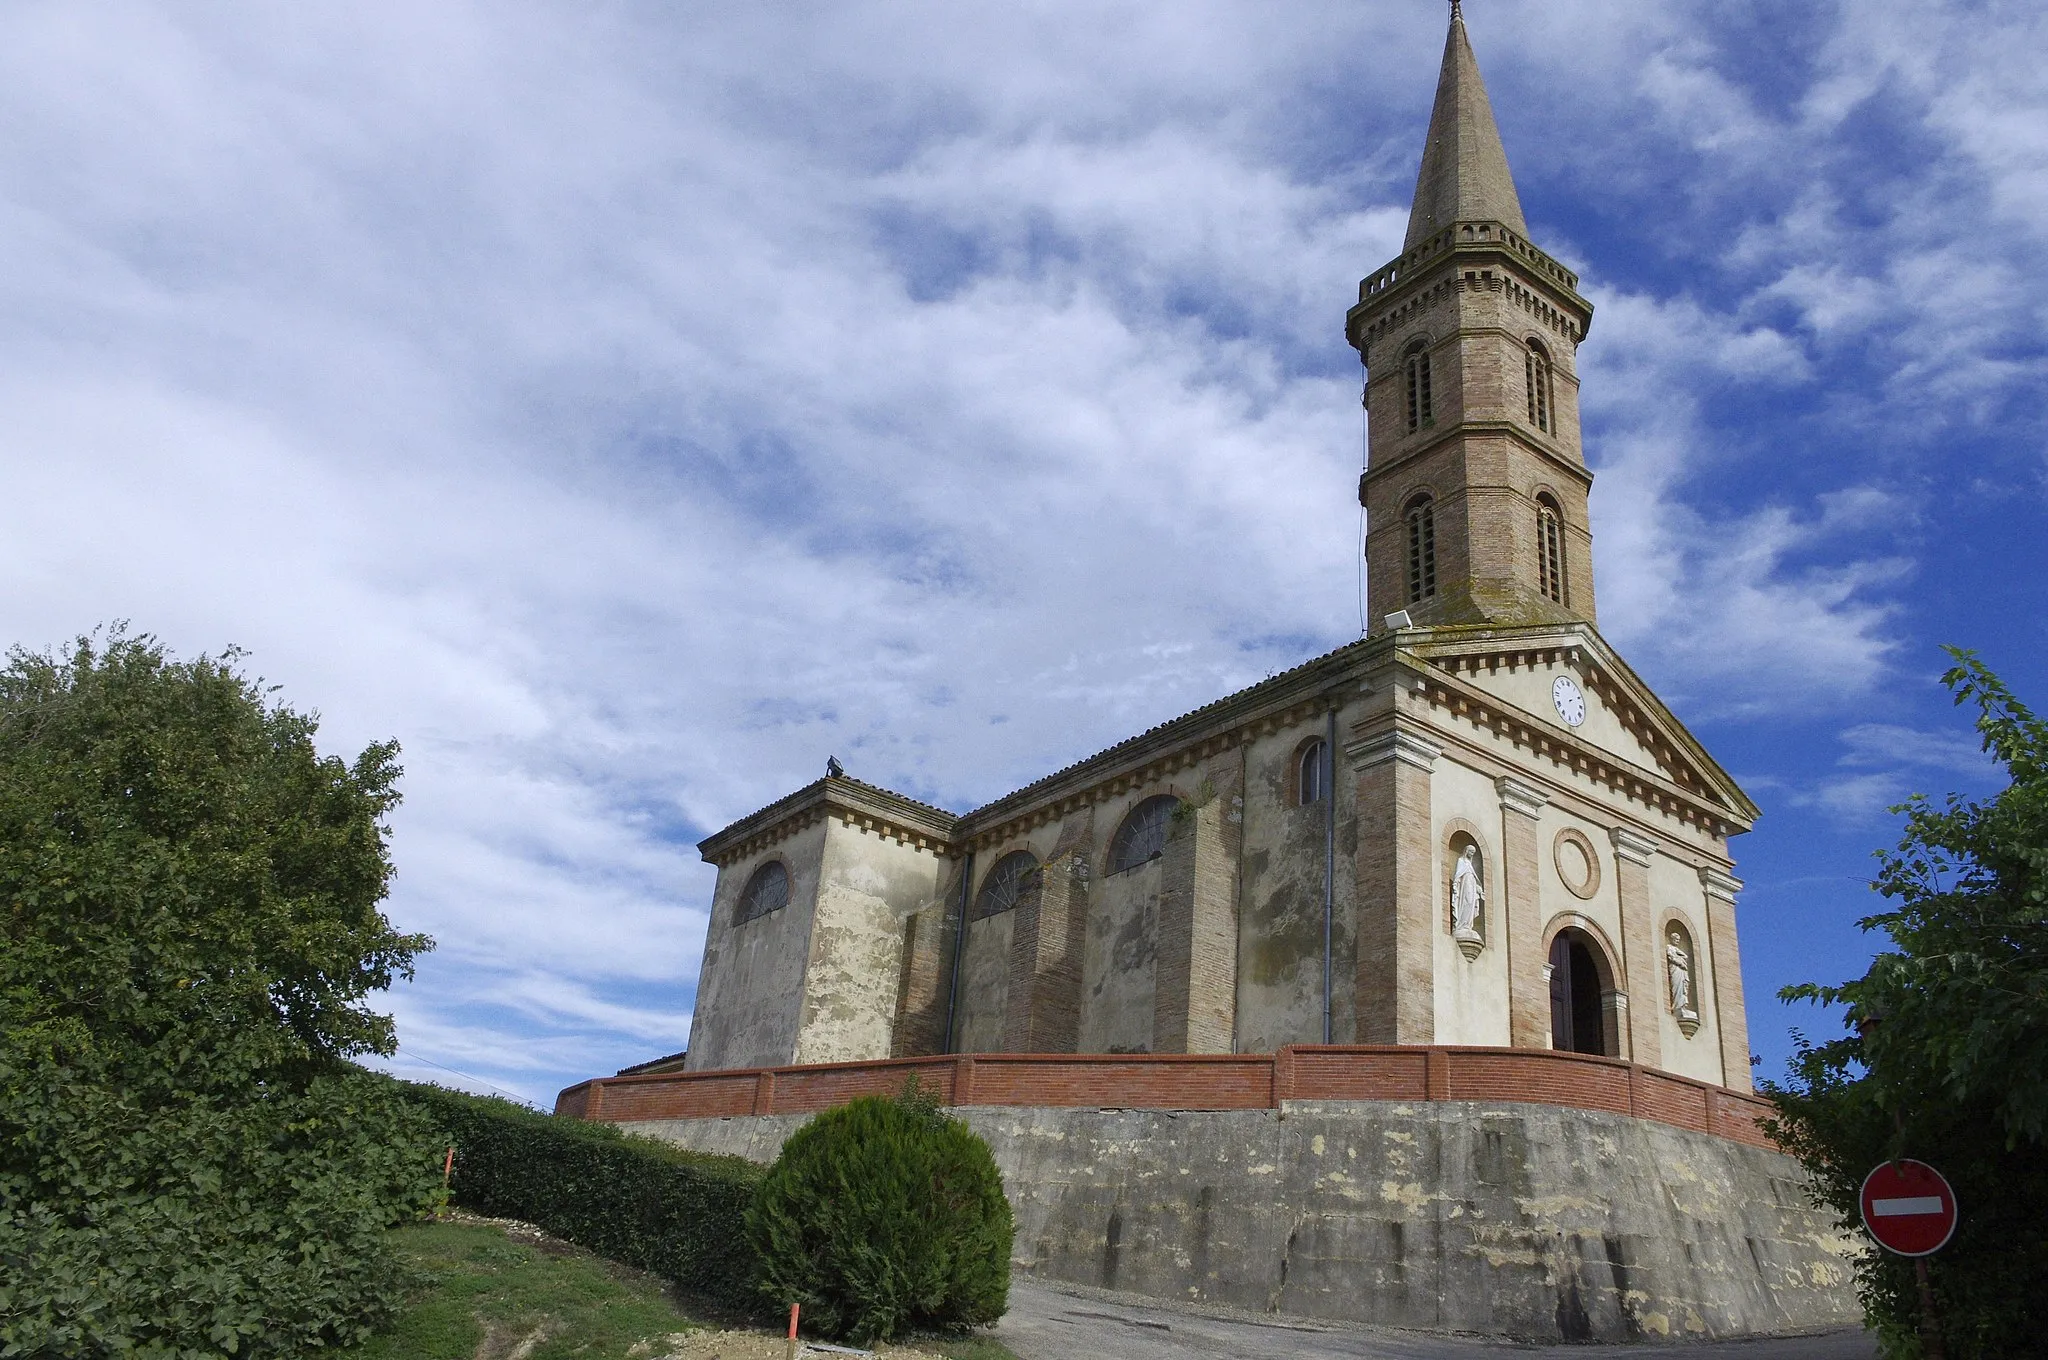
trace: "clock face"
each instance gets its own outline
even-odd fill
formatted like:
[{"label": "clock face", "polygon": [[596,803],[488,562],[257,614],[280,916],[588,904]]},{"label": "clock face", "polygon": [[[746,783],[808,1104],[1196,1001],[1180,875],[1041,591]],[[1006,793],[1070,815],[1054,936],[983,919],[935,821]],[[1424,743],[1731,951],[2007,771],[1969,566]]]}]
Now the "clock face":
[{"label": "clock face", "polygon": [[1576,728],[1584,722],[1587,714],[1586,700],[1577,682],[1569,676],[1559,676],[1553,684],[1553,702],[1557,712],[1569,726]]}]

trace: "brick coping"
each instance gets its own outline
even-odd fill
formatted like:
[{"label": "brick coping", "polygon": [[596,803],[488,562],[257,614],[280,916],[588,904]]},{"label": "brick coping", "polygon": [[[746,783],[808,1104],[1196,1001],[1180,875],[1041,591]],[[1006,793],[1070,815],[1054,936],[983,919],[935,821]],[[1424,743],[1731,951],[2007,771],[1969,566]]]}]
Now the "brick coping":
[{"label": "brick coping", "polygon": [[948,1106],[1210,1110],[1277,1109],[1292,1101],[1337,1101],[1530,1103],[1643,1118],[1760,1147],[1777,1148],[1758,1125],[1773,1107],[1755,1095],[1612,1058],[1544,1050],[1449,1046],[1287,1046],[1273,1053],[1216,1055],[1097,1055],[989,1053],[597,1078],[564,1089],[556,1101],[556,1114],[612,1122],[813,1113],[865,1095],[897,1093],[912,1076]]}]

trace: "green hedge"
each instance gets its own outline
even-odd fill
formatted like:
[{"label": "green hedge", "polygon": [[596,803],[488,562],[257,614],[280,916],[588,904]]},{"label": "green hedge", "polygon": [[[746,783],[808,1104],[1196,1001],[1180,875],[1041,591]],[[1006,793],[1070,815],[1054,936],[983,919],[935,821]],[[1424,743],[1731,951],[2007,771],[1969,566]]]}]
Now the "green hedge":
[{"label": "green hedge", "polygon": [[805,1318],[827,1335],[843,1337],[863,1346],[914,1331],[960,1332],[997,1322],[1007,1307],[1013,1223],[998,1169],[986,1143],[963,1121],[950,1117],[913,1084],[899,1098],[864,1097],[816,1116],[789,1138],[756,1194],[746,1223],[761,1264],[761,1291],[780,1306],[801,1302]]},{"label": "green hedge", "polygon": [[471,1096],[436,1087],[407,1084],[407,1096],[436,1115],[456,1148],[452,1193],[453,1202],[478,1213],[526,1221],[613,1260],[666,1276],[687,1290],[728,1307],[755,1313],[761,1310],[755,1258],[743,1222],[763,1169],[742,1159],[699,1154],[573,1118],[541,1114],[504,1100]]},{"label": "green hedge", "polygon": [[432,1207],[440,1193],[433,1118],[395,1099],[387,1081],[349,1068],[314,1078],[300,1091],[281,1084],[246,1097],[147,1089],[147,1083],[11,1057],[0,1044],[0,1355],[73,1360],[197,1360],[201,1357],[301,1357],[358,1342],[389,1321],[403,1299],[409,1276],[390,1252],[386,1228]]}]

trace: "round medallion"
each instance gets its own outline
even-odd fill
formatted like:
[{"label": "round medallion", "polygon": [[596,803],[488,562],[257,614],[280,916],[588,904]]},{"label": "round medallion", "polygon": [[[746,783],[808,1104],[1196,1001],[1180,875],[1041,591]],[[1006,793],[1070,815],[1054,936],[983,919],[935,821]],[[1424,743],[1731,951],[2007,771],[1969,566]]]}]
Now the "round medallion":
[{"label": "round medallion", "polygon": [[1574,828],[1565,828],[1558,833],[1553,843],[1553,858],[1560,880],[1573,895],[1583,900],[1591,899],[1597,894],[1601,879],[1600,861],[1592,843],[1583,833]]},{"label": "round medallion", "polygon": [[1553,703],[1558,714],[1570,727],[1577,728],[1585,721],[1587,710],[1585,698],[1578,684],[1570,675],[1557,677],[1553,685]]}]

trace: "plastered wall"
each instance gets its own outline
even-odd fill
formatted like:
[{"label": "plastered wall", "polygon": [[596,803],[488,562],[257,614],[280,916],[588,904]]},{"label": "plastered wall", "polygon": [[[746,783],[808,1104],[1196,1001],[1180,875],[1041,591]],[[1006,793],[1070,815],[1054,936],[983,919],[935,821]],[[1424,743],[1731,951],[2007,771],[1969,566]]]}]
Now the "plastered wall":
[{"label": "plastered wall", "polygon": [[940,895],[943,862],[934,853],[828,818],[805,971],[795,1062],[804,1063],[864,1060],[889,1056],[898,998],[893,982],[900,975],[908,918],[931,907]]},{"label": "plastered wall", "polygon": [[[1300,804],[1297,795],[1299,760],[1306,743],[1327,737],[1326,721],[1316,718],[1257,739],[1245,751],[1246,783],[1240,812],[1243,828],[1237,995],[1236,1051],[1267,1052],[1288,1044],[1321,1042],[1323,999],[1323,914],[1327,806],[1322,803]],[[1336,863],[1332,942],[1332,1035],[1336,1042],[1349,1042],[1354,1032],[1356,881],[1352,868],[1357,851],[1356,780],[1342,777],[1343,759],[1339,754],[1336,787]]]},{"label": "plastered wall", "polygon": [[[1078,1051],[1095,1053],[1152,1052],[1157,928],[1166,872],[1164,857],[1118,874],[1098,873],[1089,895],[1084,946]],[[1118,809],[1113,827],[1125,809]]]},{"label": "plastered wall", "polygon": [[[1436,972],[1436,1043],[1507,1046],[1511,1041],[1509,1016],[1508,939],[1504,889],[1504,854],[1499,797],[1490,776],[1449,759],[1439,761],[1431,777],[1432,823],[1436,830],[1431,878],[1433,950]],[[1451,935],[1450,879],[1454,865],[1450,845],[1454,833],[1463,830],[1479,844],[1486,891],[1481,928],[1486,943],[1476,959],[1467,959]]]},{"label": "plastered wall", "polygon": [[[722,865],[716,882],[686,1066],[688,1071],[786,1064],[796,1060],[800,1019],[805,1003],[806,965],[823,864],[827,825],[821,821],[756,854]],[[754,871],[770,860],[781,860],[790,874],[790,895],[785,907],[751,921],[734,925],[739,896]]]},{"label": "plastered wall", "polygon": [[[1661,853],[1650,864],[1650,897],[1659,937],[1655,944],[1657,994],[1646,1001],[1656,1006],[1660,1018],[1661,1064],[1667,1070],[1718,1084],[1727,1084],[1719,1039],[1720,1019],[1715,999],[1712,951],[1708,943],[1704,898],[1696,869]],[[1702,1022],[1696,1034],[1685,1037],[1669,1004],[1668,973],[1661,956],[1665,923],[1674,916],[1682,920],[1693,942],[1693,992]]]}]

